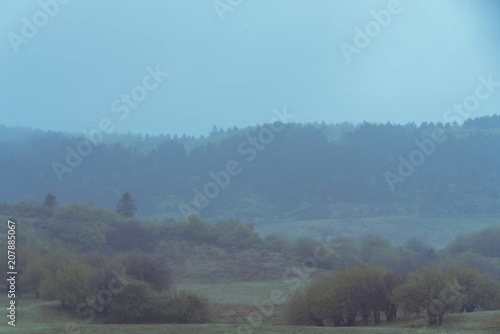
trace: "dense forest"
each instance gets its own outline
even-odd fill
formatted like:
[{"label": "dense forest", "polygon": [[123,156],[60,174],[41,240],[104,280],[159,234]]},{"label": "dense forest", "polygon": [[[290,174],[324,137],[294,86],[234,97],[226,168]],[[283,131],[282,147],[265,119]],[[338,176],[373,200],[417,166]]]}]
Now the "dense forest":
[{"label": "dense forest", "polygon": [[[441,216],[492,216],[500,213],[500,116],[489,116],[466,121],[463,125],[432,123],[398,125],[394,124],[313,124],[277,123],[241,129],[235,128],[225,130],[214,127],[208,137],[146,136],[127,134],[107,134],[97,129],[79,135],[0,126],[0,154],[1,202],[42,200],[49,191],[57,196],[59,203],[94,200],[97,205],[113,208],[124,192],[128,192],[135,198],[139,216],[184,218],[193,213],[206,219],[240,218],[249,221],[280,219],[317,219],[349,214],[368,215],[389,215],[393,214]],[[351,205],[350,212],[338,212],[341,205]]]}]

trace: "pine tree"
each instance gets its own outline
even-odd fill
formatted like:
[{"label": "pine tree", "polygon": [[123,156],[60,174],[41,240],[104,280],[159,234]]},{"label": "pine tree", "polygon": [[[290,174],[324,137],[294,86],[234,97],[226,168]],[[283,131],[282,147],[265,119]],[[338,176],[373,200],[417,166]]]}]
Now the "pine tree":
[{"label": "pine tree", "polygon": [[45,198],[43,204],[43,206],[50,208],[56,207],[58,203],[57,202],[56,196],[51,193],[48,193]]},{"label": "pine tree", "polygon": [[123,216],[128,217],[133,217],[137,209],[134,203],[134,201],[128,192],[125,192],[122,197],[118,203],[116,208],[116,212]]}]

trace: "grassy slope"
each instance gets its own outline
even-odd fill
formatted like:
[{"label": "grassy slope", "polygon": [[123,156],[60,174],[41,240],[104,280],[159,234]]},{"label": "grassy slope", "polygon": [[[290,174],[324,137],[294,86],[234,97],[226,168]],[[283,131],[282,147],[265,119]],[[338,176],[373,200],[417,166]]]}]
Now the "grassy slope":
[{"label": "grassy slope", "polygon": [[218,247],[214,245],[197,243],[192,241],[176,241],[172,242],[167,242],[161,251],[173,273],[173,281],[184,283],[227,283],[238,282],[280,280],[285,268],[297,262],[291,256],[278,253],[250,248],[241,250],[229,250]]},{"label": "grassy slope", "polygon": [[271,233],[277,233],[290,240],[303,235],[322,238],[342,236],[357,238],[370,234],[382,235],[395,245],[402,245],[408,238],[415,237],[423,239],[431,246],[438,249],[444,247],[454,240],[458,234],[467,234],[480,230],[485,227],[500,224],[500,220],[496,218],[457,218],[404,216],[406,217],[376,217],[356,218],[348,220],[342,219],[311,220],[303,221],[287,221],[256,224],[254,229],[263,237]]}]

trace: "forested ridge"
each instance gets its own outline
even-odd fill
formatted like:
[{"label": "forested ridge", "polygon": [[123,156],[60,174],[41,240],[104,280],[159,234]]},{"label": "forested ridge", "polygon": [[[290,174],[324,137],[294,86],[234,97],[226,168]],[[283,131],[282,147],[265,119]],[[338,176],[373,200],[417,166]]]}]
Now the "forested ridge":
[{"label": "forested ridge", "polygon": [[329,218],[340,203],[370,207],[369,214],[410,214],[459,216],[490,216],[500,213],[500,116],[489,116],[466,121],[463,125],[431,123],[398,125],[392,124],[317,124],[277,123],[242,129],[213,129],[208,137],[119,135],[102,133],[89,138],[79,135],[0,126],[0,173],[1,183],[0,202],[16,201],[32,197],[41,201],[48,192],[55,194],[61,204],[77,201],[94,200],[97,205],[113,208],[126,190],[134,197],[140,216],[167,215],[179,219],[185,213],[194,213],[202,217],[219,219],[233,217],[247,220],[284,218],[299,219]]}]

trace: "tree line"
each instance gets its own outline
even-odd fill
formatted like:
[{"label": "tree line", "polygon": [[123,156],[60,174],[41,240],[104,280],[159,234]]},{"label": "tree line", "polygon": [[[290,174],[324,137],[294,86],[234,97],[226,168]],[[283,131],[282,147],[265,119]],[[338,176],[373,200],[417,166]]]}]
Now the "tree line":
[{"label": "tree line", "polygon": [[460,267],[452,265],[425,267],[407,274],[398,274],[380,267],[356,266],[343,270],[336,270],[327,278],[315,280],[305,288],[296,291],[286,304],[285,317],[290,325],[311,325],[322,326],[329,324],[336,326],[352,326],[359,323],[368,325],[370,320],[375,324],[380,324],[383,318],[388,322],[394,321],[400,311],[409,319],[412,325],[418,327],[443,323],[444,313],[455,312],[472,312],[478,310],[500,310],[500,282],[494,279],[488,274],[482,274],[469,267]]},{"label": "tree line", "polygon": [[[409,214],[460,216],[492,216],[500,212],[497,200],[500,191],[499,116],[489,116],[466,121],[463,125],[432,123],[398,125],[365,123],[355,126],[351,124],[286,124],[263,149],[261,145],[255,147],[256,157],[249,163],[237,148],[244,142],[250,146],[253,138],[257,140],[264,126],[242,129],[214,130],[207,138],[156,136],[113,135],[101,144],[94,147],[91,154],[83,156],[79,165],[63,175],[62,183],[55,175],[51,164],[56,160],[64,164],[68,154],[67,147],[75,150],[84,137],[60,133],[2,128],[0,140],[0,153],[5,159],[0,160],[0,166],[6,191],[0,193],[0,202],[24,200],[28,194],[41,201],[48,190],[63,204],[92,199],[99,205],[113,208],[126,190],[135,196],[139,216],[167,216],[177,219],[183,219],[179,205],[191,205],[197,192],[204,194],[204,186],[214,181],[211,175],[223,170],[229,161],[237,161],[243,172],[231,178],[230,184],[219,191],[206,207],[196,212],[200,217],[214,219],[236,217],[247,220],[262,219],[305,219],[330,218],[337,202],[371,205],[373,215],[404,211]],[[443,129],[446,141],[437,143],[429,156],[430,145],[420,148],[416,143],[426,143],[435,129]],[[426,160],[402,178],[398,170],[401,164],[407,166],[416,160],[420,149]],[[389,171],[403,180],[395,183],[393,192],[384,175]]]}]

